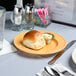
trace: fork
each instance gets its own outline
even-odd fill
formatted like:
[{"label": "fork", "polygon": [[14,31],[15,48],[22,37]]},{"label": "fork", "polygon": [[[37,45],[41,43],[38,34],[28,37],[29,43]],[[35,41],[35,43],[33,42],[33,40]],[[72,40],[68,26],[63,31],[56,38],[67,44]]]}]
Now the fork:
[{"label": "fork", "polygon": [[58,71],[53,68],[51,68],[51,69],[55,75],[56,76],[65,76],[65,75]]},{"label": "fork", "polygon": [[51,68],[47,66],[48,67],[44,67],[45,72],[49,75],[46,75],[46,76],[50,75],[48,76],[65,76],[63,74],[51,67]]},{"label": "fork", "polygon": [[67,70],[69,69],[64,68],[60,63],[57,67],[56,65],[58,72],[59,72],[66,76],[75,76],[71,73],[69,73],[71,72]]}]

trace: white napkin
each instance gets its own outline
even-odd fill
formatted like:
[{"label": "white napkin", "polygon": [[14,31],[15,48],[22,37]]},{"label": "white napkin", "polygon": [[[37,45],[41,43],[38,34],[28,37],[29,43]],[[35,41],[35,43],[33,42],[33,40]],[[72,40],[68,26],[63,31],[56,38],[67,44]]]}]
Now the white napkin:
[{"label": "white napkin", "polygon": [[[52,68],[60,74],[60,76],[76,76],[76,74],[72,71],[67,68],[60,63],[56,64],[55,64],[49,67],[49,66],[44,67],[47,69],[45,70],[44,68],[39,71],[41,72],[36,73],[36,76],[52,76],[54,75],[53,71],[50,69]],[[64,71],[64,75],[63,73]],[[46,70],[47,70],[47,71],[46,72]],[[52,75],[50,75],[50,74],[51,74]]]},{"label": "white napkin", "polygon": [[4,49],[0,50],[0,55],[8,54],[9,53],[17,51],[16,48],[13,47],[13,45],[11,45],[8,41],[4,39],[3,42],[3,48]]}]

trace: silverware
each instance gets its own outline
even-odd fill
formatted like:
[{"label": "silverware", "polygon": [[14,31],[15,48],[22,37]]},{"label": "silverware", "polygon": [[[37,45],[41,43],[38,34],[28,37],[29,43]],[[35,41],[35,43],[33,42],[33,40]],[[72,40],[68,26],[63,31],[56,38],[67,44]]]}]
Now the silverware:
[{"label": "silverware", "polygon": [[44,69],[47,74],[47,76],[49,75],[50,76],[61,76],[61,73],[52,68],[51,68],[47,66],[48,67],[44,67]]},{"label": "silverware", "polygon": [[53,59],[48,62],[48,64],[53,64],[64,52],[64,50],[58,53],[57,54]]},{"label": "silverware", "polygon": [[53,76],[55,75],[53,74],[52,73],[54,72],[50,73],[49,70],[50,70],[51,71],[50,67],[49,69],[47,67],[44,67],[45,72],[46,71],[48,75]]},{"label": "silverware", "polygon": [[60,64],[58,65],[56,65],[56,67],[57,71],[65,76],[75,76],[73,73],[66,68]]},{"label": "silverware", "polygon": [[58,58],[62,56],[62,54],[72,46],[76,41],[76,40],[72,40],[74,41],[69,42],[65,48],[64,49],[64,50],[58,53],[57,54],[53,59],[48,62],[48,64],[53,64]]},{"label": "silverware", "polygon": [[55,75],[56,76],[60,76],[60,75],[55,69],[51,68],[51,69]]},{"label": "silverware", "polygon": [[63,74],[67,76],[75,76],[73,75],[69,72],[65,70],[66,71],[60,72]]}]

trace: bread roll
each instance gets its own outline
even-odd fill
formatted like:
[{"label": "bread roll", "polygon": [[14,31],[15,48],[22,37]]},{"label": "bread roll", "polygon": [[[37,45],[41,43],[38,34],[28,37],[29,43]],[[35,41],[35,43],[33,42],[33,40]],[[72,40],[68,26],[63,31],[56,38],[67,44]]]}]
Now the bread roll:
[{"label": "bread roll", "polygon": [[23,39],[23,43],[26,47],[36,50],[40,49],[46,45],[46,44],[45,40],[43,36],[39,31],[33,30],[28,32],[24,35]]}]

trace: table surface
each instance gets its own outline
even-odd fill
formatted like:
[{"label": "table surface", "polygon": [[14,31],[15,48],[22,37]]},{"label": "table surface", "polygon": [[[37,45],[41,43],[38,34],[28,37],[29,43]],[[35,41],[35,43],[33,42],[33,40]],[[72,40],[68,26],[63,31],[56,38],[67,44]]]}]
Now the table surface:
[{"label": "table surface", "polygon": [[[52,58],[51,57],[41,58],[36,57],[25,54],[21,53],[23,52],[18,51],[17,52],[8,54],[6,55],[0,56],[0,76],[35,76],[36,73],[40,71],[40,69],[44,67],[45,66],[50,66],[52,65],[48,65],[48,61]],[[76,39],[76,34],[75,36],[76,30],[76,28],[74,27],[64,25],[53,23],[52,23],[46,28],[44,28],[35,26],[34,29],[37,30],[46,30],[48,31],[55,32],[61,35],[66,39],[67,43],[71,41]],[[72,47],[67,50],[56,62],[57,63],[61,63],[68,68],[73,71],[76,72],[76,66],[73,62],[71,56],[72,52],[76,47],[76,42]],[[12,45],[13,40],[16,35],[20,33],[20,31],[12,31],[11,28],[12,24],[10,20],[7,20],[6,22],[4,34],[5,39],[8,40]],[[27,31],[26,29],[25,31]]]}]

